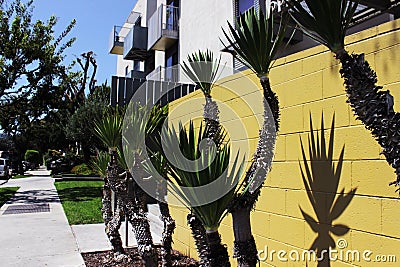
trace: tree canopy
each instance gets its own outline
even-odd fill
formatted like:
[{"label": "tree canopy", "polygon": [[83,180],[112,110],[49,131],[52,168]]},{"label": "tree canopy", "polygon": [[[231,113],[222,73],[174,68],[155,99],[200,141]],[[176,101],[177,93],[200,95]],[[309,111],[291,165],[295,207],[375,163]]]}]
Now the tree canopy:
[{"label": "tree canopy", "polygon": [[[51,16],[46,22],[39,20],[34,22],[32,18],[33,12],[33,0],[31,0],[25,3],[20,0],[8,1],[0,0],[0,112],[12,112],[14,106],[17,110],[27,105],[28,99],[33,101],[36,97],[36,104],[43,104],[37,112],[38,113],[48,109],[48,105],[51,104],[53,97],[47,97],[49,91],[57,91],[55,84],[62,75],[66,72],[67,68],[63,65],[64,53],[65,49],[71,46],[75,40],[75,38],[64,40],[75,25],[75,19],[70,23],[61,34],[56,37],[54,29],[57,22],[56,16]],[[41,114],[29,114],[33,116]]]}]

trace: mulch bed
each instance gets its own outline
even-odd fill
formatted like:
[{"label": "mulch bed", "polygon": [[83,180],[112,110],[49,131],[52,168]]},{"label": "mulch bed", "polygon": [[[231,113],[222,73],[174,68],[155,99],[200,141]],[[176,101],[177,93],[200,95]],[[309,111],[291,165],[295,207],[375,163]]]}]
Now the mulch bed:
[{"label": "mulch bed", "polygon": [[[124,250],[129,257],[120,262],[115,262],[112,251],[103,251],[99,252],[81,253],[87,267],[128,267],[141,267],[143,266],[141,258],[138,253],[137,248],[129,248]],[[186,256],[175,250],[172,250],[172,262],[174,267],[199,267],[199,262],[187,256]],[[157,248],[159,254],[161,249]],[[161,266],[161,262],[159,260],[159,266]]]}]

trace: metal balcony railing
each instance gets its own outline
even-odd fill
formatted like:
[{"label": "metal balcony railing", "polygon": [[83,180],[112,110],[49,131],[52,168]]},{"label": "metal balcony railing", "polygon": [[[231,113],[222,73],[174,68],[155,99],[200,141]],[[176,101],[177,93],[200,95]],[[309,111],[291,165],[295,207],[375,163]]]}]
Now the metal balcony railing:
[{"label": "metal balcony railing", "polygon": [[174,6],[168,5],[160,5],[158,9],[155,12],[150,18],[147,25],[149,30],[148,35],[148,50],[152,49],[157,50],[161,50],[163,51],[167,49],[178,39],[179,31],[179,8]]},{"label": "metal balcony railing", "polygon": [[[110,102],[110,106],[123,106],[128,105],[133,96],[135,95],[134,99],[142,104],[155,104],[157,103],[163,106],[192,92],[197,88],[192,84],[184,84],[176,82],[145,79],[120,77],[113,76],[111,81]],[[139,92],[138,89],[142,86],[143,86]],[[153,78],[157,78],[154,75]]]},{"label": "metal balcony railing", "polygon": [[147,80],[161,81],[166,82],[175,82],[175,83],[179,82],[179,70],[178,66],[174,67],[168,67],[166,68],[164,67],[159,66],[156,68],[146,76]]},{"label": "metal balcony railing", "polygon": [[130,29],[128,33],[124,39],[123,48],[123,55],[124,59],[129,60],[133,60],[142,61],[146,59],[148,55],[147,48],[147,43],[148,33],[147,28],[135,25]]},{"label": "metal balcony railing", "polygon": [[122,55],[123,54],[123,50],[125,37],[129,31],[130,29],[125,27],[119,26],[114,26],[110,34],[109,41],[109,53],[112,54]]}]

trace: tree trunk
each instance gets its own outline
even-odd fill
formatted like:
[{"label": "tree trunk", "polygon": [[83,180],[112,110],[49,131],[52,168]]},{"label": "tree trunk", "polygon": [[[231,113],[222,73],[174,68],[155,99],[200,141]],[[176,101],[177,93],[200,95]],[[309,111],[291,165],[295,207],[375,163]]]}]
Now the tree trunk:
[{"label": "tree trunk", "polygon": [[116,150],[110,149],[109,151],[110,157],[110,161],[107,168],[107,177],[105,178],[105,182],[103,190],[103,197],[102,201],[103,205],[102,210],[103,214],[103,218],[106,226],[105,231],[110,241],[114,255],[117,258],[124,253],[121,237],[119,233],[119,229],[121,225],[121,218],[123,214],[123,208],[124,204],[122,199],[117,198],[117,207],[113,215],[112,211],[111,196],[111,189],[115,190],[115,184],[119,178],[118,173],[117,158],[117,154]]},{"label": "tree trunk", "polygon": [[234,228],[234,234],[235,238],[234,245],[234,258],[237,258],[238,266],[245,267],[256,266],[258,261],[257,255],[257,249],[256,244],[254,238],[252,234],[251,226],[250,217],[251,208],[247,207],[243,207],[232,211],[232,217]]},{"label": "tree trunk", "polygon": [[192,234],[193,237],[195,241],[196,247],[200,261],[200,266],[203,267],[208,267],[210,266],[209,257],[210,250],[207,238],[206,230],[205,229],[201,222],[192,214],[188,214],[187,218],[187,222],[190,227]]},{"label": "tree trunk", "polygon": [[158,202],[161,215],[160,217],[164,224],[164,227],[162,235],[162,241],[163,245],[161,249],[162,263],[162,267],[172,267],[172,261],[171,257],[172,243],[173,242],[172,237],[173,234],[176,226],[174,221],[170,214],[168,204],[163,202]]},{"label": "tree trunk", "polygon": [[381,86],[376,86],[377,78],[376,74],[371,68],[368,63],[364,58],[364,54],[356,55],[358,54],[349,55],[346,51],[342,50],[336,53],[336,58],[340,60],[342,66],[340,72],[341,76],[344,78],[344,82],[348,99],[347,101],[350,105],[358,120],[360,120],[371,133],[383,149],[382,153],[386,158],[387,162],[394,168],[397,178],[395,181],[390,184],[400,185],[400,133],[398,129],[400,128],[400,114],[394,111],[393,107],[394,103],[393,97],[388,90],[383,91]]},{"label": "tree trunk", "polygon": [[[249,185],[249,189],[242,195],[235,199],[230,209],[232,216],[235,241],[234,242],[234,258],[237,258],[239,267],[256,267],[258,260],[257,255],[258,253],[254,238],[252,234],[250,218],[250,213],[254,206],[261,192],[261,189],[267,174],[270,170],[273,156],[276,137],[276,133],[279,128],[279,119],[280,115],[279,108],[279,102],[277,96],[271,89],[268,76],[260,77],[260,82],[263,88],[263,92],[264,98],[263,102],[264,108],[264,119],[262,128],[260,129],[257,149],[251,165],[246,174],[245,181],[246,185]],[[270,125],[271,119],[273,120],[275,128]]]},{"label": "tree trunk", "polygon": [[122,218],[124,214],[123,212],[124,208],[123,200],[121,198],[117,198],[117,206],[114,212],[114,214],[112,218],[106,225],[106,233],[109,239],[114,253],[114,257],[118,259],[120,256],[125,254],[122,244],[121,236],[120,235],[119,230],[121,226]]},{"label": "tree trunk", "polygon": [[112,197],[112,192],[108,184],[107,178],[105,178],[104,181],[103,192],[102,203],[102,207],[101,209],[103,217],[103,220],[105,224],[106,226],[110,220],[111,222],[112,216],[112,205],[111,201]]},{"label": "tree trunk", "polygon": [[229,257],[226,245],[222,244],[219,232],[217,230],[215,231],[207,231],[207,241],[210,249],[209,258],[210,267],[230,267]]},{"label": "tree trunk", "polygon": [[[145,192],[138,186],[132,177],[129,177],[128,195],[126,208],[127,208],[129,220],[133,228],[133,231],[138,244],[138,249],[141,256],[145,263],[145,267],[158,267],[158,261],[157,254],[153,246],[153,242],[149,222],[147,218],[146,199]],[[139,159],[138,155],[135,155],[135,165],[133,168],[133,175],[134,175],[140,178],[144,178],[142,166],[138,164],[141,160]]]},{"label": "tree trunk", "polygon": [[[191,230],[193,238],[194,238],[198,255],[200,259],[200,266],[208,267],[211,264],[209,260],[210,249],[209,246],[206,231],[204,227],[201,222],[197,219],[195,215],[191,213],[187,217],[187,222]],[[211,128],[208,134],[209,141],[207,145],[211,145],[216,134],[219,130],[220,126],[219,119],[219,109],[217,103],[213,101],[211,95],[205,95],[205,103],[203,111],[203,115],[204,121],[206,126]]]},{"label": "tree trunk", "polygon": [[158,204],[160,212],[160,218],[163,223],[162,243],[161,252],[162,267],[172,267],[171,250],[172,252],[172,242],[173,242],[172,238],[176,225],[174,220],[171,216],[168,204],[165,198],[167,195],[167,183],[164,181],[167,181],[167,177],[166,166],[163,166],[164,173],[160,173],[165,179],[165,180],[157,182],[157,194]]},{"label": "tree trunk", "polygon": [[205,95],[206,104],[205,105],[203,111],[203,117],[206,125],[210,127],[210,128],[208,136],[212,140],[220,128],[219,117],[219,110],[218,106],[216,102],[211,99],[213,98],[209,95]]}]

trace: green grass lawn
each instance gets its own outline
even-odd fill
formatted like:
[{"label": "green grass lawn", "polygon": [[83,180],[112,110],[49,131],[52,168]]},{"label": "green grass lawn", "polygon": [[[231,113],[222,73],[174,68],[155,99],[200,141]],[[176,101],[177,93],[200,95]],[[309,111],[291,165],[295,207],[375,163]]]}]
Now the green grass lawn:
[{"label": "green grass lawn", "polygon": [[0,207],[4,205],[14,194],[19,188],[20,187],[7,187],[5,188],[0,188]]},{"label": "green grass lawn", "polygon": [[19,175],[14,175],[13,174],[12,179],[18,179],[31,177],[33,175],[23,175],[17,174]]},{"label": "green grass lawn", "polygon": [[101,201],[103,181],[62,181],[55,184],[63,207],[70,225],[83,224],[99,223],[103,222],[101,210],[102,205]]}]

